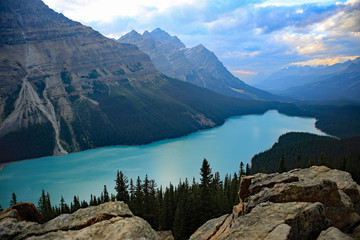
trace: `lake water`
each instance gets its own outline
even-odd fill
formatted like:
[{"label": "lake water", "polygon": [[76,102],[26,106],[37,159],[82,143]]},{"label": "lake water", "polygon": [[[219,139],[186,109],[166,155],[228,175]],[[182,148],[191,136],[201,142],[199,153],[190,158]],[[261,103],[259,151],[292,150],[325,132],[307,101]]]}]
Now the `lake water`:
[{"label": "lake water", "polygon": [[151,144],[140,146],[123,146],[107,147],[70,154],[62,156],[48,157],[18,162],[7,166],[0,173],[0,203],[4,209],[8,207],[12,192],[16,193],[18,201],[30,201],[37,205],[42,189],[50,193],[52,204],[59,204],[61,195],[63,195],[66,202],[70,203],[74,195],[78,195],[81,200],[89,201],[91,193],[99,196],[106,183],[109,193],[114,193],[116,170],[122,170],[126,176],[135,180],[139,175],[143,181],[146,174],[159,185],[167,186],[170,182],[177,184],[180,178],[189,178],[190,182],[194,176],[198,182],[200,169],[203,158],[207,158],[214,172],[219,170],[222,180],[227,173],[233,174],[238,171],[240,162],[248,163],[255,154],[270,148],[282,134],[292,131],[301,131],[325,135],[315,127],[315,119],[310,118],[292,117],[280,114],[276,111],[269,111],[262,115],[254,115],[240,116],[229,118],[222,126],[207,130],[197,132],[184,137],[156,142]]}]

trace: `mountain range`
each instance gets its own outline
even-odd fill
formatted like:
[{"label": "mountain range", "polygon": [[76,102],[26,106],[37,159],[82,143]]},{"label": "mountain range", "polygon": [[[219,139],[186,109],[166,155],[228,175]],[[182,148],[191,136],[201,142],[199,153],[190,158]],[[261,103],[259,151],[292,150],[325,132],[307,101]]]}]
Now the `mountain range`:
[{"label": "mountain range", "polygon": [[214,91],[225,95],[245,99],[268,100],[280,100],[284,99],[261,90],[257,89],[246,84],[242,81],[231,74],[216,56],[216,55],[201,44],[189,49],[175,36],[171,36],[166,32],[158,28],[151,32],[145,31],[142,35],[134,30],[121,37],[118,41],[122,43],[126,43],[135,44],[142,51],[148,54],[157,69],[161,72],[170,77],[176,78]]},{"label": "mountain range", "polygon": [[[0,5],[0,134],[0,163],[43,156],[63,154],[86,149],[112,145],[126,145],[143,144],[162,139],[182,136],[201,129],[209,128],[224,122],[225,118],[237,114],[261,113],[277,105],[260,101],[245,100],[227,97],[214,92],[164,75],[157,70],[148,55],[142,52],[135,45],[121,43],[107,38],[90,28],[69,19],[47,7],[41,0],[1,0]],[[181,51],[177,53],[197,56],[195,50],[207,52],[211,61],[214,55],[200,46],[190,51]],[[172,37],[169,48],[173,46],[182,47],[181,42]],[[157,39],[164,35],[160,30]],[[214,65],[213,77],[217,70]]]},{"label": "mountain range", "polygon": [[272,93],[295,98],[301,100],[329,100],[346,99],[360,101],[360,57],[343,63],[339,63],[328,66],[318,66],[314,67],[308,66],[290,66],[272,74],[253,86],[272,92]]}]

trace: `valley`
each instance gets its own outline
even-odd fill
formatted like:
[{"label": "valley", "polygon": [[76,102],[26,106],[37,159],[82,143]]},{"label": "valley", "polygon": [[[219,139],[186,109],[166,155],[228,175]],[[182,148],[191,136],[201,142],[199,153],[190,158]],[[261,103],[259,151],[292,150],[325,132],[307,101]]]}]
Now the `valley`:
[{"label": "valley", "polygon": [[[0,239],[71,238],[106,235],[112,240],[117,233],[130,240],[147,235],[151,239],[165,239],[164,234],[177,239],[236,239],[243,234],[254,239],[331,239],[320,236],[335,232],[341,238],[360,239],[360,167],[360,61],[358,44],[359,1],[315,3],[286,3],[267,1],[260,3],[203,3],[195,6],[192,1],[184,3],[169,1],[167,6],[153,6],[157,1],[141,5],[136,1],[114,6],[103,16],[93,22],[78,18],[70,12],[80,3],[64,4],[52,9],[44,3],[57,5],[59,1],[35,0],[1,0],[0,5]],[[109,3],[96,3],[90,0],[80,4],[85,13],[77,16],[89,19],[100,14]],[[329,28],[328,19],[332,19],[343,32]],[[164,27],[169,16],[174,27],[167,32]],[[186,19],[193,19],[198,26],[188,27]],[[155,23],[151,21],[153,16],[164,13]],[[213,14],[197,14],[202,10],[217,12]],[[109,224],[116,227],[114,232],[107,231]],[[246,82],[236,76],[246,76]],[[254,220],[265,224],[251,224]],[[166,231],[158,234],[153,229]]]}]

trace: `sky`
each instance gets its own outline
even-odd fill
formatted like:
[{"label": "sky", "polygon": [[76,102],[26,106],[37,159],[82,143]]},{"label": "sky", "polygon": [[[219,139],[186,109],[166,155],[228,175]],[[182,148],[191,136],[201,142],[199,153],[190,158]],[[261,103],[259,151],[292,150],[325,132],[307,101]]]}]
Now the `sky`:
[{"label": "sky", "polygon": [[188,47],[193,47],[201,43],[214,53],[234,75],[250,84],[255,78],[264,74],[270,74],[283,68],[294,65],[328,65],[353,59],[360,56],[360,0],[343,0],[337,1],[325,0],[170,0],[48,0],[43,0],[49,7],[71,19],[91,27],[108,37],[117,39],[132,30],[142,33],[146,30],[151,31],[156,28],[160,28],[166,31],[171,35],[176,35]]}]

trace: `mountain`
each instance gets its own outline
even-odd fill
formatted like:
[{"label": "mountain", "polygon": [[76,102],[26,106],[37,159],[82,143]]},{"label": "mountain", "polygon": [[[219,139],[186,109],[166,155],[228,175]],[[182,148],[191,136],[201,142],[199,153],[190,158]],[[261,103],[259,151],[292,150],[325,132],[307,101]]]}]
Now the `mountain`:
[{"label": "mountain", "polygon": [[207,88],[225,95],[245,99],[270,100],[281,100],[281,98],[250,86],[246,84],[239,79],[233,76],[219,60],[214,53],[210,51],[201,44],[192,48],[186,48],[184,44],[175,36],[171,36],[166,32],[158,28],[151,32],[145,31],[142,35],[133,30],[120,38],[118,41],[122,43],[129,43],[137,45],[140,49],[149,55],[156,68],[161,72],[168,76],[192,83],[198,86]]},{"label": "mountain", "polygon": [[[86,149],[112,145],[126,145],[143,144],[162,139],[178,137],[223,123],[225,118],[237,114],[260,113],[269,109],[269,103],[242,100],[223,96],[202,88],[166,76],[157,71],[149,57],[133,45],[120,43],[105,37],[90,28],[68,19],[50,9],[40,0],[2,0],[0,4],[0,80],[0,163],[43,156],[63,154]],[[172,47],[175,41],[181,46],[175,37],[167,44]],[[158,33],[160,39],[165,37]]]},{"label": "mountain", "polygon": [[280,95],[293,97],[302,100],[331,100],[344,98],[345,99],[360,100],[360,58],[348,61],[344,63],[340,63],[329,66],[319,66],[315,67],[307,66],[293,66],[286,68],[274,73],[261,82],[254,85],[254,86]]},{"label": "mountain", "polygon": [[295,87],[290,88],[280,93],[280,94],[294,97],[295,98],[303,100],[323,100],[346,99],[360,101],[360,58],[358,58],[359,61],[353,62],[344,70],[340,72],[333,73],[322,80],[314,82],[309,83],[301,86]]}]

